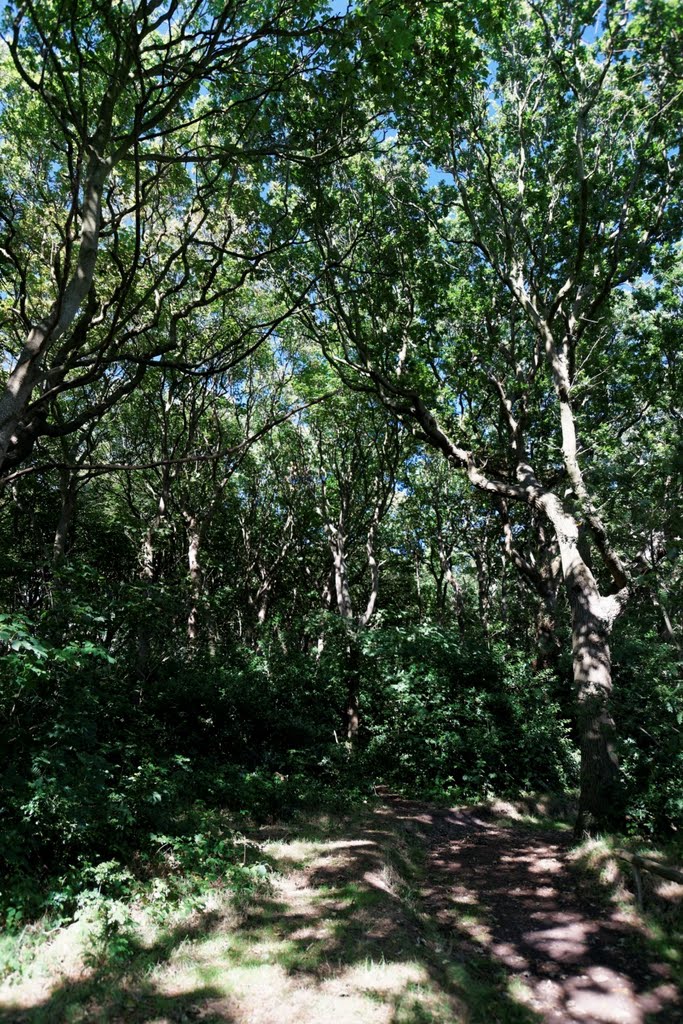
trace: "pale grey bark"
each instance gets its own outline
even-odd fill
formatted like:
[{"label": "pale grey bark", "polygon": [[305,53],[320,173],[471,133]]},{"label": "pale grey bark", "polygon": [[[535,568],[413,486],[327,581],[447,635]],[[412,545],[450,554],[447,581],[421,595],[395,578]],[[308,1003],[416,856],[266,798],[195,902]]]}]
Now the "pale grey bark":
[{"label": "pale grey bark", "polygon": [[0,465],[4,462],[10,446],[17,441],[16,432],[34,389],[41,378],[44,358],[50,348],[71,326],[92,286],[100,235],[103,187],[113,165],[111,160],[94,153],[91,160],[84,188],[83,207],[79,250],[73,274],[63,293],[55,303],[48,316],[34,326],[28,334],[24,347],[7,379],[4,391],[0,398]]},{"label": "pale grey bark", "polygon": [[464,630],[464,606],[462,588],[458,577],[454,571],[450,560],[444,546],[442,538],[438,539],[438,555],[442,573],[443,579],[448,589],[448,592],[452,594],[452,601],[457,623],[461,632]]},{"label": "pale grey bark", "polygon": [[196,644],[199,634],[200,607],[204,594],[204,578],[200,558],[200,551],[202,539],[202,532],[196,518],[191,515],[186,515],[186,525],[188,545],[187,552],[190,583],[191,605],[187,620],[187,632],[188,640],[191,646]]}]

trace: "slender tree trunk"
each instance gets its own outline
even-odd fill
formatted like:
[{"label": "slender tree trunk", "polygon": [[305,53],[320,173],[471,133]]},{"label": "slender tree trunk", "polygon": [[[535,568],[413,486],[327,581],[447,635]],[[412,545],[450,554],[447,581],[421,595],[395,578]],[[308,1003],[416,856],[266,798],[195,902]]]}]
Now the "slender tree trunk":
[{"label": "slender tree trunk", "polygon": [[[151,591],[157,580],[158,568],[155,564],[155,537],[158,529],[166,513],[167,505],[167,484],[163,490],[158,500],[157,513],[149,524],[143,536],[140,554],[140,570],[139,575],[145,586],[145,592],[146,604],[151,603]],[[137,674],[140,680],[146,680],[150,673],[150,633],[147,616],[141,616],[138,627],[136,660],[137,664]]]},{"label": "slender tree trunk", "polygon": [[257,620],[259,627],[263,626],[267,618],[270,598],[270,587],[260,596],[258,607]]},{"label": "slender tree trunk", "polygon": [[485,635],[489,635],[489,618],[490,606],[489,583],[489,575],[481,552],[476,550],[473,554],[476,565],[480,619]]},{"label": "slender tree trunk", "polygon": [[334,582],[338,611],[349,631],[349,638],[346,650],[346,696],[343,715],[342,730],[351,751],[355,750],[360,724],[358,654],[355,638],[353,634],[354,626],[353,610],[349,588],[344,539],[338,529],[334,534],[330,533],[330,544],[333,558]]},{"label": "slender tree trunk", "polygon": [[343,734],[346,738],[349,748],[353,751],[357,744],[360,722],[360,699],[359,694],[360,672],[360,658],[355,638],[351,638],[347,650],[347,693],[342,726]]},{"label": "slender tree trunk", "polygon": [[360,710],[358,693],[356,688],[350,684],[348,692],[345,713],[345,734],[348,742],[353,750],[356,747],[360,723]]},{"label": "slender tree trunk", "polygon": [[555,595],[549,593],[544,595],[543,600],[537,607],[535,623],[537,654],[532,666],[538,671],[555,667],[561,651],[561,645],[556,632],[556,604]]},{"label": "slender tree trunk", "polygon": [[146,580],[153,581],[155,576],[154,567],[154,526],[150,525],[145,533],[142,543],[140,559],[141,564],[140,577]]},{"label": "slender tree trunk", "polygon": [[419,555],[417,551],[415,558],[415,576],[416,592],[418,612],[418,620],[422,622],[424,615],[424,606],[422,593],[421,576],[421,563]]},{"label": "slender tree trunk", "polygon": [[[355,633],[356,625],[349,586],[344,537],[339,528],[329,524],[327,532],[333,563],[332,584],[337,603],[337,609],[348,631],[345,672],[346,678],[346,694],[342,718],[342,734],[346,739],[351,753],[356,747],[360,726],[360,704],[359,689],[360,685],[359,654]],[[374,596],[369,599],[374,608]],[[373,608],[369,604],[370,614]]]},{"label": "slender tree trunk", "polygon": [[[331,611],[333,604],[333,595],[335,583],[334,569],[332,566],[322,591],[322,602],[324,610]],[[325,645],[325,641],[324,632],[318,635],[316,651],[317,649],[316,660],[320,661]]]},{"label": "slender tree trunk", "polygon": [[652,589],[650,593],[653,606],[661,615],[663,627],[661,633],[666,640],[680,651],[681,645],[677,636],[667,609],[658,596],[656,590]]},{"label": "slender tree trunk", "polygon": [[195,647],[199,634],[199,608],[203,592],[203,575],[199,555],[201,544],[201,532],[195,517],[187,517],[188,547],[188,562],[191,590],[191,605],[187,621],[187,634],[190,645]]},{"label": "slender tree trunk", "polygon": [[449,561],[443,561],[445,577],[444,598],[445,603],[446,586],[450,587],[450,591],[452,598],[453,608],[460,633],[463,634],[465,630],[464,611],[464,604],[462,590],[458,579],[451,567]]},{"label": "slender tree trunk", "polygon": [[155,565],[155,538],[158,530],[166,515],[168,501],[169,481],[165,480],[158,501],[156,514],[149,524],[143,537],[140,556],[140,578],[151,582],[156,582],[157,576],[157,569]]},{"label": "slender tree trunk", "polygon": [[59,519],[55,532],[53,547],[53,563],[58,564],[64,560],[67,551],[69,536],[76,510],[77,492],[76,482],[68,473],[64,473],[60,481],[60,490],[62,499]]},{"label": "slender tree trunk", "polygon": [[[149,592],[155,581],[154,552],[154,525],[150,524],[143,537],[140,558],[141,565],[140,572],[140,579],[144,581],[147,601],[149,598]],[[137,635],[136,665],[137,675],[140,680],[146,680],[149,673],[150,651],[150,636],[146,617],[142,616],[138,624]]]}]

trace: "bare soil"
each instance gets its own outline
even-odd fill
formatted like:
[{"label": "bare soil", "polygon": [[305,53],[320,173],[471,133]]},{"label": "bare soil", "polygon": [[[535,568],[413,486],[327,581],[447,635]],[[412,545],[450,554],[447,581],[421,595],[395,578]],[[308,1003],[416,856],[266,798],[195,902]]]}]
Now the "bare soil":
[{"label": "bare soil", "polygon": [[423,907],[453,943],[453,954],[458,958],[478,957],[483,950],[504,966],[515,987],[517,997],[547,1024],[671,1024],[683,1020],[681,994],[672,981],[669,967],[648,954],[646,930],[637,915],[581,886],[571,858],[571,834],[507,824],[489,809],[439,809],[417,802],[387,796],[388,812],[408,824],[427,848]]}]

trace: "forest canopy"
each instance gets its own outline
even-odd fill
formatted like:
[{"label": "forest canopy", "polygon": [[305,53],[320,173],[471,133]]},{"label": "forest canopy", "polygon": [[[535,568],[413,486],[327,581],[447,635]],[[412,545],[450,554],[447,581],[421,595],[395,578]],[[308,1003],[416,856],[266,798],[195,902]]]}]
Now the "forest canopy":
[{"label": "forest canopy", "polygon": [[259,818],[325,802],[338,808],[363,798],[379,782],[431,797],[463,800],[533,791],[578,794],[576,833],[609,829],[650,837],[682,829],[683,261],[683,8],[677,0],[350,3],[349,7],[283,0],[29,0],[4,7],[0,53],[0,608],[3,828],[0,851],[11,901],[39,910],[50,879],[112,857],[124,862],[162,833],[192,831],[196,815],[221,806]]}]

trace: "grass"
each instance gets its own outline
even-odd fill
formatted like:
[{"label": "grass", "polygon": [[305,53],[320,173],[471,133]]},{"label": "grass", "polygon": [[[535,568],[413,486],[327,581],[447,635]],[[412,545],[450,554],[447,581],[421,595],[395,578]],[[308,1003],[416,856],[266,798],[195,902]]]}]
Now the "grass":
[{"label": "grass", "polygon": [[[286,825],[255,829],[233,847],[221,840],[209,850],[210,872],[201,876],[201,857],[173,853],[175,867],[149,878],[126,898],[101,895],[85,901],[79,919],[49,933],[45,922],[3,939],[8,974],[0,995],[0,1021],[20,1024],[169,1024],[196,1020],[218,1024],[254,1019],[261,1024],[318,1024],[332,1020],[338,1024],[486,1024],[532,1024],[541,1020],[527,1004],[531,994],[522,978],[512,976],[490,950],[491,912],[474,893],[451,893],[440,915],[430,903],[431,868],[420,823],[385,808],[363,808],[351,817],[312,816]],[[635,915],[631,897],[608,842],[577,846],[573,863],[587,898],[613,910],[616,905]],[[680,919],[654,890],[646,892],[646,921],[635,939],[679,971]],[[548,820],[531,807],[496,808],[497,826],[548,831]],[[228,857],[223,872],[217,850]]]},{"label": "grass", "polygon": [[163,900],[142,899],[116,916],[110,904],[95,907],[79,921],[37,944],[7,980],[1,994],[0,1021],[28,1024],[95,1024],[156,1024],[197,1019],[215,1024],[243,1020],[256,1012],[264,1024],[335,1019],[335,1024],[361,1020],[370,1024],[477,1024],[496,1020],[510,1024],[528,1024],[535,1019],[508,989],[505,973],[482,953],[467,965],[458,949],[458,936],[441,934],[422,905],[425,864],[421,841],[400,823],[377,817],[365,810],[353,819],[310,818],[285,832],[266,829],[249,837],[269,870],[246,889],[215,883],[164,913]]},{"label": "grass", "polygon": [[652,873],[642,871],[643,905],[640,909],[636,906],[635,884],[627,864],[619,858],[615,850],[620,848],[652,858],[665,860],[672,852],[680,857],[680,849],[663,850],[644,845],[640,840],[609,837],[585,839],[574,848],[571,858],[574,870],[586,895],[607,910],[616,908],[636,925],[633,941],[634,948],[645,946],[650,956],[667,963],[677,984],[683,988],[683,886],[663,879]]}]

